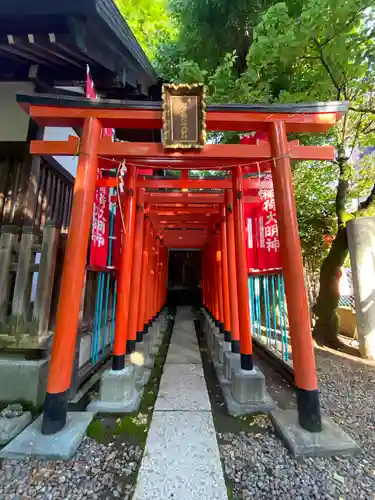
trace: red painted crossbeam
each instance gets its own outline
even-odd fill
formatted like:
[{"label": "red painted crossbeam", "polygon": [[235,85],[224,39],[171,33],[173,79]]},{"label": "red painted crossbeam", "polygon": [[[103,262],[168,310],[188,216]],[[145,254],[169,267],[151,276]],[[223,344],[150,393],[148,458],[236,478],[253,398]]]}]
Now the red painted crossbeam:
[{"label": "red painted crossbeam", "polygon": [[[99,143],[98,152],[99,156],[110,158],[126,159],[134,162],[147,158],[151,160],[165,160],[164,168],[174,168],[173,161],[191,162],[203,165],[208,169],[222,168],[222,162],[226,162],[225,166],[241,164],[245,165],[253,162],[268,160],[272,158],[269,142],[261,142],[256,145],[232,144],[208,144],[201,150],[195,150],[167,152],[161,143],[141,143],[113,142],[105,136]],[[30,148],[32,154],[53,156],[60,155],[69,155],[73,156],[78,153],[76,140],[70,139],[66,141],[32,141]],[[296,160],[333,160],[336,152],[332,146],[292,146],[290,148],[290,158]]]}]

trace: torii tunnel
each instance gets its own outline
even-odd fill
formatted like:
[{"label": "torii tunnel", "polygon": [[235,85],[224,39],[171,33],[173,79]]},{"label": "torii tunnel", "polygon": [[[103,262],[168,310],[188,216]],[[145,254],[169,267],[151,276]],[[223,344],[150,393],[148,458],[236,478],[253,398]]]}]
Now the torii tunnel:
[{"label": "torii tunnel", "polygon": [[[291,160],[333,160],[335,152],[331,146],[302,146],[296,141],[288,142],[288,133],[326,133],[347,110],[346,103],[332,103],[296,105],[225,105],[207,106],[206,117],[207,131],[266,131],[268,139],[254,144],[208,144],[199,150],[168,150],[160,143],[120,142],[101,135],[102,128],[155,130],[162,128],[162,103],[102,100],[67,97],[18,95],[18,102],[39,126],[82,127],[81,139],[72,137],[65,141],[32,141],[31,146],[32,155],[79,155],[72,209],[49,372],[42,431],[45,435],[55,433],[65,426],[81,298],[89,242],[95,192],[98,186],[117,186],[117,178],[97,178],[98,160],[104,158],[119,163],[126,159],[125,189],[120,198],[124,229],[118,279],[112,370],[123,370],[127,356],[165,305],[167,289],[168,253],[169,249],[192,248],[201,250],[203,305],[222,330],[233,352],[240,353],[242,370],[253,370],[253,358],[244,213],[244,192],[256,188],[257,179],[247,177],[244,173],[258,168],[271,170],[273,183],[292,349],[299,422],[302,427],[312,432],[321,431],[320,406],[309,310],[305,286],[291,170]],[[189,169],[209,170],[220,169],[228,173],[224,179],[193,180],[188,174]],[[163,179],[141,175],[145,168],[182,170],[179,179]]]}]

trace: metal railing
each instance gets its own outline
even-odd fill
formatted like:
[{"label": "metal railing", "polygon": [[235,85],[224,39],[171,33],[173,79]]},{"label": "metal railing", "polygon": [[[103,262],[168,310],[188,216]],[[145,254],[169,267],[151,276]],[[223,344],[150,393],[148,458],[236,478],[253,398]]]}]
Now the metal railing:
[{"label": "metal railing", "polygon": [[248,278],[249,288],[249,302],[252,334],[261,344],[272,352],[283,361],[289,364],[292,362],[292,353],[289,335],[289,329],[287,308],[286,304],[284,279],[281,270],[276,270],[271,272],[254,272],[250,274]]}]

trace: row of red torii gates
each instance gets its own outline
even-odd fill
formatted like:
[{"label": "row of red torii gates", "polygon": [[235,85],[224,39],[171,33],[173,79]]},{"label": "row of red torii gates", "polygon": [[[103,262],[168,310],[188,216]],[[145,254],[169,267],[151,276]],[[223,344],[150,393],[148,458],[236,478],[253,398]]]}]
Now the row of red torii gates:
[{"label": "row of red torii gates", "polygon": [[[134,349],[165,304],[167,289],[168,248],[196,248],[202,250],[202,288],[204,305],[231,344],[233,352],[240,353],[242,370],[253,370],[253,358],[249,300],[244,213],[244,192],[257,187],[257,180],[244,177],[244,167],[271,169],[273,182],[290,329],[299,420],[300,425],[311,432],[319,432],[321,428],[320,406],[308,304],[305,288],[291,171],[291,160],[334,160],[334,149],[330,146],[302,146],[296,141],[288,142],[287,132],[324,133],[337,122],[346,110],[346,103],[268,106],[252,106],[224,105],[207,107],[206,122],[208,131],[266,131],[269,139],[252,145],[245,144],[229,145],[208,144],[200,150],[172,151],[157,143],[117,142],[101,135],[102,128],[139,129],[162,129],[161,103],[145,103],[19,95],[18,102],[40,126],[82,127],[82,139],[71,137],[66,141],[32,141],[31,152],[38,155],[79,155],[73,202],[45,402],[42,432],[48,435],[57,432],[65,426],[79,315],[80,302],[85,270],[95,190],[99,186],[117,186],[117,179],[97,179],[98,157],[126,161],[125,191],[121,199],[124,226],[123,243],[119,274],[112,370],[122,370],[125,365],[125,355]],[[188,177],[188,169],[218,169],[227,170],[228,176],[223,180],[195,180]],[[182,170],[180,179],[144,178],[137,174],[137,169],[151,168]]]}]

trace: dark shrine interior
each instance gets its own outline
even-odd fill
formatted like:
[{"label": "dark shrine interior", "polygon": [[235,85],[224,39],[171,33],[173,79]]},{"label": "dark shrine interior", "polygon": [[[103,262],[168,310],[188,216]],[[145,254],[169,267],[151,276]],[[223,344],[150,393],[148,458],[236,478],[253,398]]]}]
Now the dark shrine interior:
[{"label": "dark shrine interior", "polygon": [[169,306],[177,306],[190,305],[199,307],[202,301],[201,286],[201,254],[199,250],[170,250],[169,254],[168,287],[168,292],[167,301]]}]

